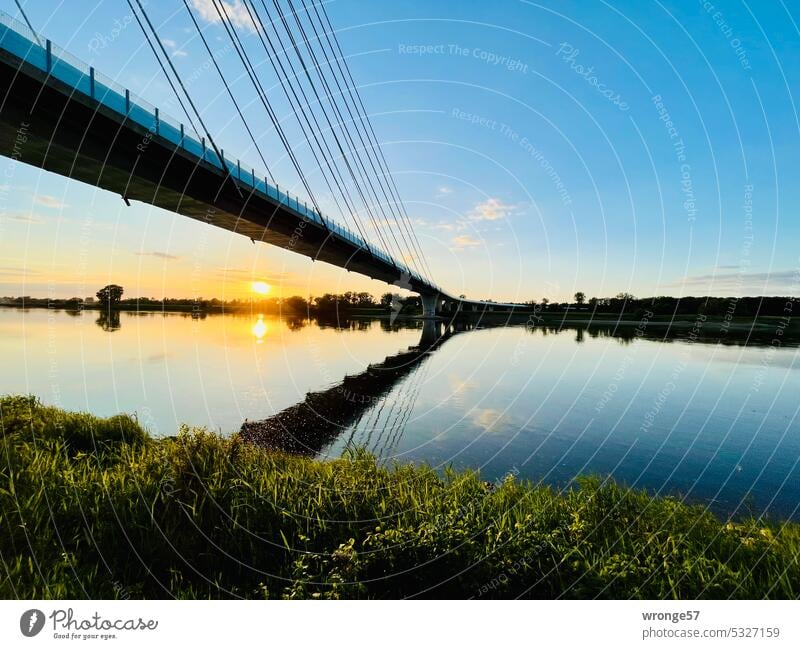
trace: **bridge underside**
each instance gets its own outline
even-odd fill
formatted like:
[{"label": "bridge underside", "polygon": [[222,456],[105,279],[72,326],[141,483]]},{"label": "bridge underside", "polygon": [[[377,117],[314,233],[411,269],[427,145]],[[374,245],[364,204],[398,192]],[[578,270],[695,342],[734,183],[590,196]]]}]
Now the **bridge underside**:
[{"label": "bridge underside", "polygon": [[245,183],[159,134],[157,111],[153,127],[148,128],[72,87],[3,49],[0,53],[0,87],[6,89],[0,105],[0,154],[14,159],[118,194],[126,200],[136,200],[322,261],[419,293],[422,297],[424,318],[446,317],[462,313],[482,314],[497,310],[512,311],[520,306],[462,300],[449,296],[423,278],[402,271],[397,263],[364,247],[330,222],[320,223],[307,217],[284,202]]},{"label": "bridge underside", "polygon": [[57,80],[3,52],[0,58],[0,85],[5,91],[0,108],[0,154],[43,169],[116,193],[129,200],[137,200],[261,241],[389,283],[403,281],[403,286],[417,292],[431,291],[430,286],[420,283],[416,277],[404,277],[397,267],[354,243],[243,184],[214,166],[100,104],[74,92]]}]

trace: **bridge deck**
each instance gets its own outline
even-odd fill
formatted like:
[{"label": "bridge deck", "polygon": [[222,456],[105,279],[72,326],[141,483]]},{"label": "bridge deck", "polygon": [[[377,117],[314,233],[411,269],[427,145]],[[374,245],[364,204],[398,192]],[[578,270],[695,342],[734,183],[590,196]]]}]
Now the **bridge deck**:
[{"label": "bridge deck", "polygon": [[119,194],[127,200],[138,200],[264,242],[429,296],[457,311],[518,310],[520,305],[456,299],[400,261],[266,180],[265,176],[223,155],[221,160],[205,139],[46,40],[40,46],[36,35],[0,11],[0,87],[7,88],[0,105],[0,154]]},{"label": "bridge deck", "polygon": [[[12,19],[0,13],[0,79],[6,91],[0,111],[0,150],[3,154],[40,167],[196,219],[391,283],[402,280],[415,290],[429,292],[438,291],[438,287],[389,254],[267,181],[266,177],[224,155],[222,161],[204,138],[152,106],[46,40],[39,46],[36,35]],[[25,141],[21,147],[19,137],[21,128]]]}]

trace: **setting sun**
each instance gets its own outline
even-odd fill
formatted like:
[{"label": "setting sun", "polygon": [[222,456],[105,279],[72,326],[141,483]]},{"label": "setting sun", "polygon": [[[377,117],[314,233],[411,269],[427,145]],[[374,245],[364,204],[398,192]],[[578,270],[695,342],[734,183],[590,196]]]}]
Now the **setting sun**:
[{"label": "setting sun", "polygon": [[252,290],[256,293],[262,295],[266,295],[271,291],[271,286],[267,283],[263,281],[254,281],[251,285]]}]

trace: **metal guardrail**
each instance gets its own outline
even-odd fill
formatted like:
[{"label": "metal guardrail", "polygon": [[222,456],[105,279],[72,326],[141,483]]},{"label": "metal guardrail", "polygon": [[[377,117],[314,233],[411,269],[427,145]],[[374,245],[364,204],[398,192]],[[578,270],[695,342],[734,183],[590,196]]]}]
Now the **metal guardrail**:
[{"label": "metal guardrail", "polygon": [[370,244],[346,227],[320,214],[295,195],[280,191],[279,186],[268,183],[265,174],[257,174],[253,166],[242,166],[240,160],[230,160],[220,149],[221,159],[206,143],[206,139],[130,91],[46,39],[42,38],[4,12],[0,12],[0,47],[34,67],[123,117],[147,129],[156,136],[160,137],[231,176],[242,185],[271,199],[303,218],[321,225],[337,236],[366,251],[414,279],[438,291],[440,288],[379,248]]}]

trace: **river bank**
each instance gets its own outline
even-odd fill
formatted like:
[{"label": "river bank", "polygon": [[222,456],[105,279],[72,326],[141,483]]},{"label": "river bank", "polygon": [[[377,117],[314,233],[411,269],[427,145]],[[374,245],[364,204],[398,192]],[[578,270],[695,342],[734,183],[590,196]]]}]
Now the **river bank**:
[{"label": "river bank", "polygon": [[800,596],[800,525],[756,520],[721,521],[697,506],[687,506],[673,498],[655,497],[595,478],[582,479],[577,487],[562,493],[508,476],[489,485],[473,472],[437,472],[423,466],[382,466],[366,454],[325,462],[270,452],[244,443],[237,435],[226,439],[203,431],[183,429],[176,437],[155,440],[127,414],[106,419],[47,407],[28,397],[0,398],[4,456],[0,494],[0,551],[4,559],[0,593],[3,598],[309,597],[432,597],[791,598]]}]

